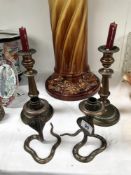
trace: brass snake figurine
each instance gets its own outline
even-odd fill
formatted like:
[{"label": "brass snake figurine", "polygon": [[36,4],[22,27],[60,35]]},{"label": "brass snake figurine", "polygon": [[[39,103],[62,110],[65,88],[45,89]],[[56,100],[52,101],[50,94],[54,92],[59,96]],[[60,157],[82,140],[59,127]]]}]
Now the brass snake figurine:
[{"label": "brass snake figurine", "polygon": [[[105,150],[107,146],[107,143],[105,139],[101,136],[94,133],[94,128],[93,115],[98,114],[96,115],[100,115],[104,110],[104,107],[102,103],[96,100],[95,98],[91,97],[86,101],[86,105],[81,108],[85,110],[83,111],[89,115],[87,115],[83,117],[81,117],[77,119],[77,123],[80,128],[79,130],[72,134],[68,133],[63,134],[60,136],[72,136],[72,137],[76,136],[80,133],[83,132],[84,136],[81,142],[77,143],[74,147],[72,153],[73,151],[73,154],[76,159],[77,160],[84,163],[87,163],[93,160],[96,156],[97,155]],[[86,144],[88,137],[93,137],[99,139],[101,142],[101,146],[92,152],[87,156],[82,156],[79,154],[79,150]],[[80,105],[81,107],[81,104]]]},{"label": "brass snake figurine", "polygon": [[33,157],[35,161],[41,164],[45,164],[49,162],[53,157],[58,146],[60,145],[61,141],[61,137],[55,133],[53,131],[53,125],[51,122],[51,128],[50,132],[53,136],[57,138],[57,139],[56,143],[52,146],[51,151],[48,157],[44,158],[45,159],[40,158],[37,154],[29,145],[32,140],[36,140],[41,141],[41,139],[40,135],[32,135],[28,137],[25,141],[24,145],[24,149]]}]

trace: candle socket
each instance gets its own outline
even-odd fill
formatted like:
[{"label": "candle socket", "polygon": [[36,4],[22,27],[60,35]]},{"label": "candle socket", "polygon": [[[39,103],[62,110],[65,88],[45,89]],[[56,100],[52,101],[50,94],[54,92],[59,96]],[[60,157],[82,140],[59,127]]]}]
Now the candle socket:
[{"label": "candle socket", "polygon": [[39,135],[33,135],[27,138],[24,144],[24,149],[29,153],[30,153],[34,160],[41,164],[44,164],[50,161],[53,157],[55,153],[56,148],[58,147],[61,141],[61,140],[60,136],[54,133],[53,130],[53,126],[51,123],[51,131],[50,131],[53,136],[57,138],[57,142],[54,144],[48,157],[44,159],[39,158],[35,151],[31,148],[30,149],[29,143],[33,140],[35,139],[44,142],[43,129],[47,121],[50,120],[53,114],[53,109],[51,105],[45,100],[38,97],[39,92],[38,92],[34,76],[37,74],[37,71],[33,69],[33,64],[34,66],[35,62],[32,58],[32,53],[33,55],[36,51],[34,49],[30,49],[30,50],[26,52],[21,51],[20,50],[19,55],[23,57],[23,64],[26,69],[25,73],[25,77],[26,75],[28,79],[29,92],[28,94],[30,98],[30,99],[26,104],[25,102],[23,109],[21,113],[21,118],[23,122],[31,127],[37,131]]},{"label": "candle socket", "polygon": [[98,49],[99,51],[103,53],[103,58],[102,56],[101,60],[100,60],[103,66],[103,68],[99,69],[99,72],[102,76],[101,86],[99,92],[100,98],[99,100],[103,102],[105,107],[105,110],[103,114],[99,116],[94,117],[94,122],[96,125],[103,126],[111,126],[115,124],[119,121],[120,115],[119,111],[115,106],[111,104],[108,98],[110,94],[109,87],[109,77],[110,79],[113,73],[113,70],[110,68],[111,66],[114,62],[113,54],[119,51],[119,48],[115,46],[113,46],[111,50],[107,49],[106,50],[106,46],[100,46]]}]

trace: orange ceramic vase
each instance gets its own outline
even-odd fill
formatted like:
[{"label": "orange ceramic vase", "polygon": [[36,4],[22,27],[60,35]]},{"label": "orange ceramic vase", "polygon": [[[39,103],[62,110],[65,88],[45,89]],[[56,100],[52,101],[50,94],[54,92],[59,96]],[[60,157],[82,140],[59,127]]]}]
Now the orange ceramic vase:
[{"label": "orange ceramic vase", "polygon": [[58,99],[70,101],[83,99],[93,95],[98,91],[99,87],[99,80],[94,74],[90,72],[89,66],[87,62],[87,0],[49,0],[49,5],[51,25],[52,31],[54,51],[55,59],[55,66],[54,73],[47,79],[46,84],[46,88],[49,94],[54,97]]}]

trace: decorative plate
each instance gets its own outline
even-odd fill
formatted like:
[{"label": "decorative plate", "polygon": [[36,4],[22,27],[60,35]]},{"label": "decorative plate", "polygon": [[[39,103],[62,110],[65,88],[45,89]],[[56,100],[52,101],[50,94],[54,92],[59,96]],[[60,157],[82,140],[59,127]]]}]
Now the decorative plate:
[{"label": "decorative plate", "polygon": [[18,52],[21,48],[20,36],[19,35],[17,32],[14,32],[10,30],[0,30],[0,50],[2,51],[4,58],[5,59],[6,59],[14,63],[15,66],[18,73],[19,81],[21,78],[22,73],[21,68],[21,62],[19,57]]},{"label": "decorative plate", "polygon": [[2,102],[2,103],[4,106],[8,106],[13,99],[15,98],[17,86],[18,86],[18,80],[17,71],[14,64],[11,61],[7,60],[0,60],[0,98]]}]

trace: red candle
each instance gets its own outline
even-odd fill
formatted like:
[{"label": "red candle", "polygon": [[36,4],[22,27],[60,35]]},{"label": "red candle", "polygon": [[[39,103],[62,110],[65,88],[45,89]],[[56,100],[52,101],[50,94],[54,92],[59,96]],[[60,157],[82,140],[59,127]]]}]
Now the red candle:
[{"label": "red candle", "polygon": [[117,26],[118,25],[114,22],[110,24],[108,36],[106,45],[106,49],[107,49],[111,50],[113,46],[116,33]]},{"label": "red candle", "polygon": [[27,34],[26,29],[24,27],[20,27],[22,28],[19,28],[19,32],[22,46],[22,50],[25,52],[28,52],[29,51],[29,47]]}]

